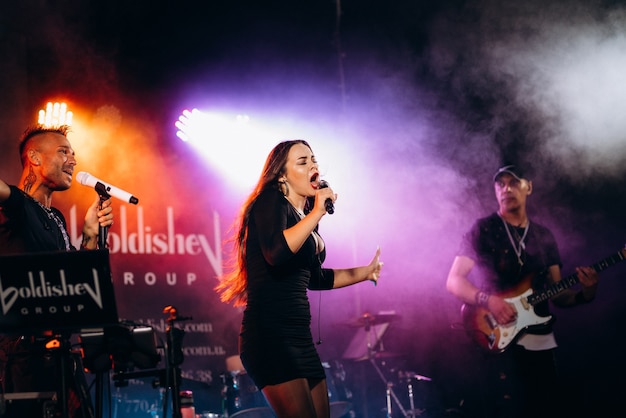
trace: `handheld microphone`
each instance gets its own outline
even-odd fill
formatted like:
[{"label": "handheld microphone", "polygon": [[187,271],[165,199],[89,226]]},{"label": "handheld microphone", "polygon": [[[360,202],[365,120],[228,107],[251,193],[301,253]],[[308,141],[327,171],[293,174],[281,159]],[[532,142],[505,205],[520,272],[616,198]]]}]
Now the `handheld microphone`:
[{"label": "handheld microphone", "polygon": [[[327,213],[329,214],[333,214],[334,212],[334,205],[332,199],[328,198],[327,198],[325,202],[325,208]],[[324,180],[320,180],[318,188],[321,189],[329,187],[329,186],[328,182]]]},{"label": "handheld microphone", "polygon": [[101,183],[105,188],[106,192],[112,196],[129,203],[134,204],[138,204],[138,198],[127,192],[109,184],[97,178],[86,172],[77,172],[76,179],[80,184],[91,187],[96,187],[97,183]]}]

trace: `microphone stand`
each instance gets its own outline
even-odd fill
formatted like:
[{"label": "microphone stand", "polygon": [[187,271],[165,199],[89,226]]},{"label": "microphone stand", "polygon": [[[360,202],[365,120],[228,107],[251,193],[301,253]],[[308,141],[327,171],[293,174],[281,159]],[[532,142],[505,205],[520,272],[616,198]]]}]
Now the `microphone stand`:
[{"label": "microphone stand", "polygon": [[182,349],[182,342],[185,331],[175,326],[175,321],[183,321],[192,319],[191,317],[179,316],[177,308],[170,305],[164,308],[163,312],[168,314],[166,334],[167,339],[166,362],[166,386],[165,395],[163,401],[163,415],[167,417],[168,392],[171,388],[172,396],[172,418],[182,418],[180,393],[181,375],[181,370],[179,366],[184,362],[184,355]]},{"label": "microphone stand", "polygon": [[[106,190],[106,186],[100,182],[96,182],[95,189],[98,194],[100,198],[99,205],[99,209],[102,209],[103,202],[111,197],[109,193]],[[108,226],[103,226],[99,225],[98,246],[99,249],[105,249],[107,245]]]}]

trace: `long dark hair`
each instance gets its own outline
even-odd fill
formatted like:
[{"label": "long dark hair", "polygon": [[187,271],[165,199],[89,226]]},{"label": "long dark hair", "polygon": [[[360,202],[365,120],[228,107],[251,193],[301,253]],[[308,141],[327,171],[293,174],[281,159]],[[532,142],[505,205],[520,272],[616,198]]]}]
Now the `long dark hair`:
[{"label": "long dark hair", "polygon": [[297,144],[302,144],[310,148],[309,144],[303,139],[282,141],[274,147],[267,157],[262,173],[253,191],[243,205],[236,224],[237,233],[233,238],[234,244],[233,255],[231,259],[230,271],[220,278],[220,282],[215,288],[223,302],[228,303],[233,302],[234,306],[244,306],[247,301],[247,281],[246,248],[249,218],[252,207],[259,195],[269,188],[279,188],[278,179],[284,174],[288,155],[291,147]]}]

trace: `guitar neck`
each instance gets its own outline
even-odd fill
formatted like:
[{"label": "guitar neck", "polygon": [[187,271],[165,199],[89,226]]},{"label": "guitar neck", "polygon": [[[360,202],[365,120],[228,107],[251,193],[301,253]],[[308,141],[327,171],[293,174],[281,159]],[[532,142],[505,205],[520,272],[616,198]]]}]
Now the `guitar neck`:
[{"label": "guitar neck", "polygon": [[[560,281],[549,286],[540,292],[534,293],[528,297],[528,302],[533,306],[541,302],[545,301],[577,284],[579,281],[577,274],[575,273],[561,279]],[[626,249],[622,249],[616,253],[604,259],[597,262],[590,266],[597,272],[600,272],[613,265],[625,259],[625,253]]]}]

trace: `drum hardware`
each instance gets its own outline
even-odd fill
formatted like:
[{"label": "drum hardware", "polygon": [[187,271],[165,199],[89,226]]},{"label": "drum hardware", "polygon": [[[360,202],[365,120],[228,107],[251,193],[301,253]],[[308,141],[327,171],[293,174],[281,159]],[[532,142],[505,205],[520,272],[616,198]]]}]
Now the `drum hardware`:
[{"label": "drum hardware", "polygon": [[418,374],[414,372],[408,371],[398,371],[398,380],[405,380],[407,384],[407,389],[409,398],[410,406],[409,417],[413,418],[416,416],[420,415],[425,411],[422,409],[415,409],[414,399],[413,382],[416,381],[432,381],[432,379],[426,376]]},{"label": "drum hardware", "polygon": [[387,380],[385,376],[382,371],[377,364],[375,358],[370,358],[370,362],[377,373],[381,379],[386,385],[386,391],[385,395],[386,401],[386,418],[392,418],[392,400],[395,402],[404,417],[408,417],[410,416],[402,405],[396,394],[393,389],[393,383]]},{"label": "drum hardware", "polygon": [[346,325],[354,327],[363,327],[368,328],[373,325],[377,325],[389,323],[396,320],[399,316],[393,311],[382,311],[375,315],[368,312],[366,312],[359,317],[355,320],[347,322]]},{"label": "drum hardware", "polygon": [[[385,385],[386,417],[392,418],[394,402],[403,417],[413,418],[422,414],[424,410],[416,409],[414,399],[414,381],[432,381],[429,377],[412,372],[399,372],[398,377],[400,381],[405,381],[409,398],[409,409],[405,408],[396,393],[394,385],[385,375],[377,362],[379,359],[383,365],[386,359],[403,356],[402,354],[384,350],[383,336],[391,322],[396,320],[399,316],[393,311],[383,311],[375,315],[367,312],[356,319],[347,323],[348,325],[360,328],[344,354],[344,358],[350,358],[358,362],[368,360]],[[365,350],[362,349],[365,344]]]},{"label": "drum hardware", "polygon": [[394,321],[399,317],[394,311],[381,311],[376,315],[366,312],[355,320],[346,324],[359,328],[348,347],[344,353],[343,357],[358,361],[368,360],[385,385],[385,393],[387,417],[391,418],[392,414],[392,401],[396,403],[405,417],[408,416],[393,388],[393,384],[387,379],[375,360],[401,356],[399,354],[385,351],[383,341],[383,336],[392,321]]},{"label": "drum hardware", "polygon": [[226,364],[227,372],[220,375],[223,385],[221,393],[223,400],[223,412],[226,417],[254,418],[275,417],[264,396],[254,383],[251,378],[247,373],[238,355],[234,355],[226,358]]},{"label": "drum hardware", "polygon": [[414,418],[421,415],[426,411],[415,407],[414,396],[414,382],[419,381],[433,381],[430,377],[418,374],[414,372],[400,371],[398,373],[398,379],[405,382],[407,386],[407,390],[409,401],[409,408],[405,409],[394,391],[394,384],[386,379],[384,374],[376,362],[374,357],[370,361],[379,376],[386,384],[386,418],[392,418],[392,401],[395,402],[403,417]]},{"label": "drum hardware", "polygon": [[344,417],[353,409],[353,395],[351,390],[346,385],[346,378],[347,374],[343,365],[340,361],[334,360],[331,364],[327,362],[322,362],[325,371],[330,410],[330,418],[339,418]]}]

